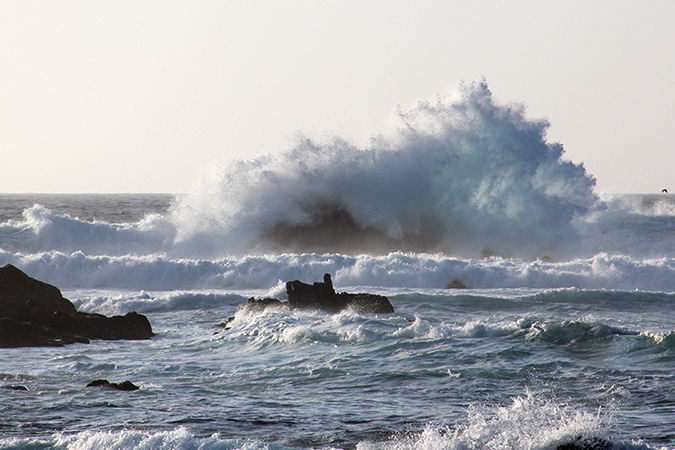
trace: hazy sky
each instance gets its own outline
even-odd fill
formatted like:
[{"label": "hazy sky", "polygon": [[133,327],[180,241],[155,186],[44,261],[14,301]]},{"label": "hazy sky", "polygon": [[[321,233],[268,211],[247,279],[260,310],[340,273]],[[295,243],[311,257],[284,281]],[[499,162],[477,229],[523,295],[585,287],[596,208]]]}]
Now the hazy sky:
[{"label": "hazy sky", "polygon": [[403,108],[452,90],[459,82],[486,79],[497,101],[526,103],[529,117],[550,119],[549,140],[561,142],[571,160],[584,163],[604,192],[658,192],[664,187],[675,187],[675,1],[513,1],[394,1],[343,0],[283,1],[56,1],[0,0],[0,192],[189,192],[197,174],[221,158],[239,159],[288,149],[299,132],[319,137],[336,133],[358,144],[382,128],[398,105]]}]

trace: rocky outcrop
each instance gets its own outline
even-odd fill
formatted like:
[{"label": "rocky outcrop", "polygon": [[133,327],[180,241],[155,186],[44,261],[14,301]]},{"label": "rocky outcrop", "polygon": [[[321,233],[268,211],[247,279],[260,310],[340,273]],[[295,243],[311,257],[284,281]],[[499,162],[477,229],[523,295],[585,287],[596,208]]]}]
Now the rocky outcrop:
[{"label": "rocky outcrop", "polygon": [[387,297],[379,295],[363,293],[335,293],[330,274],[324,274],[324,282],[316,282],[312,284],[307,284],[297,280],[287,282],[286,287],[288,301],[284,302],[274,299],[249,299],[246,307],[253,310],[258,310],[273,306],[284,306],[294,309],[309,309],[320,310],[332,313],[337,313],[346,309],[351,309],[361,313],[393,313],[394,309]]},{"label": "rocky outcrop", "polygon": [[134,384],[128,380],[120,383],[112,383],[105,379],[99,379],[89,382],[85,387],[99,387],[112,389],[124,391],[132,391],[139,390],[139,387]]},{"label": "rocky outcrop", "polygon": [[150,323],[146,317],[135,312],[120,316],[109,317],[99,314],[78,312],[72,303],[63,297],[58,288],[30,277],[14,266],[6,265],[0,269],[0,347],[60,346],[73,343],[87,343],[92,339],[148,339],[154,335]]},{"label": "rocky outcrop", "polygon": [[0,305],[2,309],[2,317],[14,317],[19,316],[27,309],[41,311],[61,312],[71,314],[76,312],[74,305],[68,300],[63,297],[59,289],[52,285],[33,279],[19,269],[9,264],[0,269]]}]

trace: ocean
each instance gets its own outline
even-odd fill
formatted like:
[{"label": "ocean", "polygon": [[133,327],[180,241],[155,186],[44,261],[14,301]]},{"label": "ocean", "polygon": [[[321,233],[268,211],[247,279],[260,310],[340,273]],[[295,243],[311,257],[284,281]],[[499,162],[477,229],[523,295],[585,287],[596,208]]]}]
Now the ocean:
[{"label": "ocean", "polygon": [[[0,194],[0,265],[13,264],[35,278],[56,285],[80,310],[110,315],[136,311],[147,315],[157,336],[145,341],[99,341],[56,348],[0,349],[0,449],[348,449],[371,450],[510,449],[553,450],[557,448],[675,449],[675,197],[669,194],[602,195],[583,166],[564,159],[562,145],[546,141],[546,121],[528,119],[520,107],[495,104],[485,84],[467,85],[459,97],[438,99],[401,113],[401,125],[374,138],[362,149],[337,138],[319,144],[307,138],[283,153],[217,165],[195,184],[193,191],[182,195],[64,195]],[[390,314],[329,313],[272,309],[257,313],[238,309],[251,297],[285,298],[286,280],[318,281],[329,272],[338,291],[386,294],[397,312]],[[129,380],[141,388],[133,393],[84,387],[99,377],[115,382]],[[447,289],[457,279],[468,289]],[[234,316],[228,329],[218,325]]]}]

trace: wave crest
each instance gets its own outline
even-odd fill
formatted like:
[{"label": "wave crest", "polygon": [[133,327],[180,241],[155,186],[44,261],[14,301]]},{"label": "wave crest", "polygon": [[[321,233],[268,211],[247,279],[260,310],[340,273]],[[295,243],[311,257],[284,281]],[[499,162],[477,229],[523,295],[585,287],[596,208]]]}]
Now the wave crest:
[{"label": "wave crest", "polygon": [[361,149],[339,138],[321,144],[305,138],[287,152],[219,166],[192,194],[181,199],[171,211],[179,227],[179,242],[207,253],[252,251],[385,252],[396,250],[439,251],[473,257],[488,254],[535,257],[545,254],[563,255],[560,242],[572,242],[577,235],[573,221],[598,205],[593,179],[582,166],[562,159],[563,147],[546,141],[547,121],[527,119],[522,105],[496,105],[485,82],[462,84],[460,95],[417,104],[414,108],[399,113],[398,127],[372,138],[369,145]]}]

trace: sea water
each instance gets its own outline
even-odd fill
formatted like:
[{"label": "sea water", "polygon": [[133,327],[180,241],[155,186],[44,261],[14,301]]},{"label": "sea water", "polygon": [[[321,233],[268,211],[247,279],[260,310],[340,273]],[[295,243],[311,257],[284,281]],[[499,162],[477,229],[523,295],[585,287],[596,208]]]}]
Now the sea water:
[{"label": "sea water", "polygon": [[[521,106],[495,104],[484,82],[464,86],[456,96],[423,103],[401,113],[399,125],[375,137],[362,149],[337,138],[320,144],[307,139],[282,153],[216,166],[185,195],[0,195],[0,265],[11,263],[35,278],[57,285],[79,310],[114,315],[136,310],[148,317],[157,336],[144,341],[99,341],[56,348],[0,349],[0,449],[279,449],[284,448],[415,449],[548,449],[582,440],[618,449],[675,448],[675,200],[669,195],[604,195],[595,190],[593,175],[563,157],[562,146],[545,140],[546,122],[527,118]],[[285,298],[286,280],[318,281],[330,272],[337,291],[386,294],[397,311],[393,314],[328,313],[274,309],[254,313],[238,309],[250,296]],[[133,393],[84,387],[99,378],[136,383],[141,388]],[[457,278],[469,289],[446,289]],[[233,316],[228,328],[218,326]]]}]

